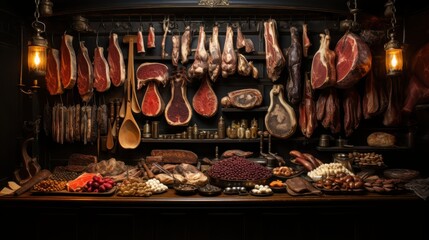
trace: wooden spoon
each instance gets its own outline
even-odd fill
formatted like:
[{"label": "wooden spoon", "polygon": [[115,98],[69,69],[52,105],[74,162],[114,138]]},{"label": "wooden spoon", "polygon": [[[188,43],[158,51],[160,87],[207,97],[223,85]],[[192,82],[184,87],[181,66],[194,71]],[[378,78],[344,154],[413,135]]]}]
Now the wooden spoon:
[{"label": "wooden spoon", "polygon": [[133,45],[136,39],[136,36],[132,36],[126,35],[128,36],[124,36],[123,41],[129,43],[128,65],[127,92],[127,97],[126,110],[125,117],[120,128],[118,137],[119,143],[124,149],[134,149],[140,144],[141,140],[141,132],[138,123],[136,122],[131,109],[131,82],[134,81],[134,50]]}]

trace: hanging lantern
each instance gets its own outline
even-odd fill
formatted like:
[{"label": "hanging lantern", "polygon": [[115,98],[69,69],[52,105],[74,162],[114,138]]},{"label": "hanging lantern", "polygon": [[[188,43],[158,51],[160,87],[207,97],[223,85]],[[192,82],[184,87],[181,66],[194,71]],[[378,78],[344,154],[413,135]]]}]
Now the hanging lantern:
[{"label": "hanging lantern", "polygon": [[394,0],[388,0],[385,6],[385,10],[384,15],[391,18],[391,27],[387,31],[389,40],[384,46],[386,61],[386,73],[388,76],[392,76],[401,74],[403,69],[403,61],[402,46],[395,38],[396,17],[395,15],[396,9],[394,4]]},{"label": "hanging lantern", "polygon": [[398,41],[394,39],[394,35],[395,34],[391,33],[389,42],[388,42],[384,45],[386,61],[386,71],[387,75],[391,76],[393,75],[397,75],[401,73],[403,69],[403,57],[401,44]]},{"label": "hanging lantern", "polygon": [[28,68],[30,75],[35,76],[44,76],[46,73],[46,57],[47,53],[46,52],[48,44],[47,40],[40,35],[45,31],[45,24],[38,19],[40,14],[39,13],[39,5],[40,1],[36,0],[35,20],[32,24],[33,29],[35,30],[35,34],[32,38],[28,43]]}]

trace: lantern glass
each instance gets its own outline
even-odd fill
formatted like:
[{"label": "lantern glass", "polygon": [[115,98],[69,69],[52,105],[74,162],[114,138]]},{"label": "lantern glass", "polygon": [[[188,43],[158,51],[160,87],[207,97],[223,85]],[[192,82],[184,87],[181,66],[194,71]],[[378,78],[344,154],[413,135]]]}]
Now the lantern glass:
[{"label": "lantern glass", "polygon": [[30,74],[33,74],[38,76],[42,76],[46,74],[46,46],[42,46],[34,45],[30,44],[28,47],[28,67]]},{"label": "lantern glass", "polygon": [[386,49],[386,67],[387,75],[396,75],[402,72],[403,66],[403,62],[402,49],[400,48],[388,48],[390,49]]}]

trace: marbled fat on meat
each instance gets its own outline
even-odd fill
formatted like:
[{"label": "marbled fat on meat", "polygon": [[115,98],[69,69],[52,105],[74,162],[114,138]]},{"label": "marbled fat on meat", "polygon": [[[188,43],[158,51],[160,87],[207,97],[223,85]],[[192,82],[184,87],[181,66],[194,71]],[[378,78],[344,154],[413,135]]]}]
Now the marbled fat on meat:
[{"label": "marbled fat on meat", "polygon": [[61,80],[64,88],[67,89],[72,89],[74,86],[76,82],[77,75],[76,60],[76,55],[73,46],[73,36],[66,34],[62,35],[61,48]]},{"label": "marbled fat on meat", "polygon": [[99,92],[104,92],[110,89],[111,83],[111,82],[108,63],[104,56],[104,48],[102,47],[96,47],[94,50],[94,88]]},{"label": "marbled fat on meat", "polygon": [[47,69],[45,78],[48,92],[51,94],[49,95],[55,95],[62,94],[64,91],[61,80],[60,73],[60,53],[58,49],[51,48],[48,50],[47,59]]},{"label": "marbled fat on meat", "polygon": [[109,72],[112,84],[117,87],[121,86],[124,84],[126,76],[126,71],[124,59],[122,51],[119,45],[118,39],[118,35],[115,33],[111,33],[110,38],[109,36],[108,56]]}]

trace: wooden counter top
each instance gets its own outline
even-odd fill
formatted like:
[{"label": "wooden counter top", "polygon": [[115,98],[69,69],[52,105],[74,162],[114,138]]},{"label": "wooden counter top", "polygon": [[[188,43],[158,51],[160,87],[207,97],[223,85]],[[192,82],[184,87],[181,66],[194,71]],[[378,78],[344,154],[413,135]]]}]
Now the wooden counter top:
[{"label": "wooden counter top", "polygon": [[177,195],[174,189],[168,189],[166,193],[157,194],[147,197],[124,197],[115,195],[107,196],[92,196],[75,194],[61,195],[35,195],[30,192],[27,192],[19,196],[8,196],[0,198],[0,204],[23,204],[54,205],[70,204],[89,205],[101,203],[106,206],[138,206],[142,207],[155,205],[160,206],[164,205],[175,206],[202,206],[206,207],[219,206],[229,206],[240,207],[251,206],[260,207],[271,206],[292,207],[296,206],[329,205],[333,204],[340,205],[350,205],[364,203],[378,204],[382,205],[403,203],[412,204],[422,204],[426,202],[411,192],[408,193],[392,195],[371,193],[344,195],[345,194],[337,195],[323,194],[318,196],[314,195],[300,196],[292,196],[286,193],[275,193],[270,196],[258,197],[260,196],[247,195],[243,196],[239,195],[227,195],[222,193],[221,195],[208,197],[197,194],[189,196],[185,196]]}]

